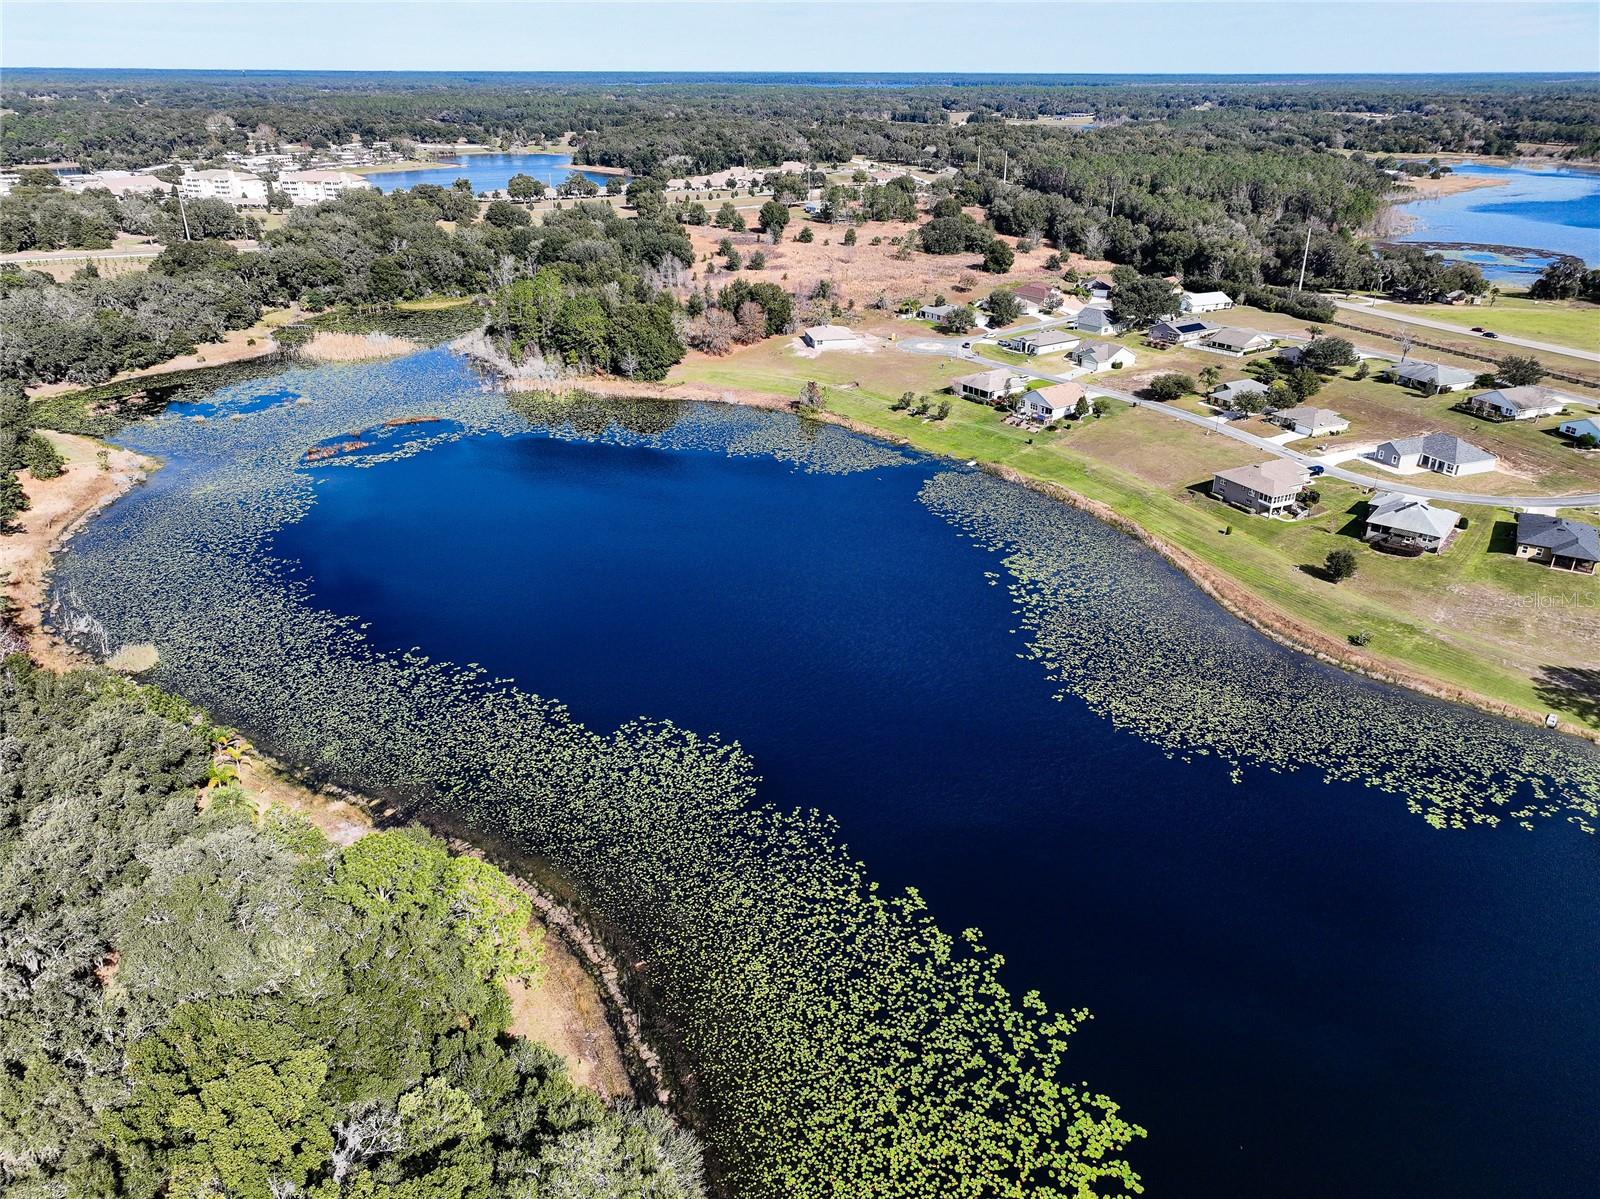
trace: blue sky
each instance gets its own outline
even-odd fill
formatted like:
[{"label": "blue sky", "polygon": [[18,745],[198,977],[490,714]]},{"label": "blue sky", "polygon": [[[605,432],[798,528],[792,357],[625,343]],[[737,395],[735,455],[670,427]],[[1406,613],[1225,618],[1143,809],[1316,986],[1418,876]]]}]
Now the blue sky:
[{"label": "blue sky", "polygon": [[770,3],[755,0],[531,3],[358,2],[104,3],[3,1],[0,58],[4,66],[449,70],[793,70],[1225,73],[1440,71],[1600,71],[1600,4],[1530,0],[1399,2],[1379,0],[1078,0],[846,2]]}]

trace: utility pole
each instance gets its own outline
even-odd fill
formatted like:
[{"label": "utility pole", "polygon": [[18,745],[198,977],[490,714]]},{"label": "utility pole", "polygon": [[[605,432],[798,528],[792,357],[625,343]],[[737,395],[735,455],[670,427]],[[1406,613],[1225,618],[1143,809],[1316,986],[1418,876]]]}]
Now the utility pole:
[{"label": "utility pole", "polygon": [[181,179],[176,188],[185,235],[185,241],[191,241],[192,239],[190,228],[187,218],[183,195],[181,188]]},{"label": "utility pole", "polygon": [[1306,237],[1303,252],[1298,284],[1296,290],[1297,294],[1303,292],[1305,275],[1306,274],[1311,236],[1311,226],[1308,219]]},{"label": "utility pole", "polygon": [[1003,152],[1003,167],[1002,182],[1008,181],[1008,174],[1009,152],[1007,150]]}]

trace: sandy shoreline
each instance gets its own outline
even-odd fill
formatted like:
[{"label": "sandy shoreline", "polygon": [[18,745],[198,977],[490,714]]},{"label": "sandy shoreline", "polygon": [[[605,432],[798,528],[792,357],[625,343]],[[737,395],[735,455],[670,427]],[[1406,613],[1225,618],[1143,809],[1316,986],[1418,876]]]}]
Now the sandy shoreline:
[{"label": "sandy shoreline", "polygon": [[[629,1056],[649,1071],[656,1098],[666,1098],[659,1059],[644,1037],[642,1020],[625,997],[614,962],[587,925],[544,890],[522,878],[512,876],[533,902],[537,925],[545,932],[544,981],[538,986],[511,984],[512,1033],[540,1041],[562,1056],[575,1080],[614,1101],[636,1099],[618,1028],[628,1038]],[[51,481],[21,477],[31,507],[16,520],[16,531],[0,536],[0,569],[6,597],[15,605],[13,625],[25,641],[30,658],[57,672],[93,664],[87,655],[56,636],[44,623],[49,575],[56,551],[101,510],[139,485],[160,465],[156,460],[82,436],[45,431],[67,462],[64,473]],[[337,844],[348,844],[382,825],[362,797],[306,787],[240,737],[234,739],[226,754],[250,795],[305,816]],[[455,839],[454,852],[481,852]]]}]

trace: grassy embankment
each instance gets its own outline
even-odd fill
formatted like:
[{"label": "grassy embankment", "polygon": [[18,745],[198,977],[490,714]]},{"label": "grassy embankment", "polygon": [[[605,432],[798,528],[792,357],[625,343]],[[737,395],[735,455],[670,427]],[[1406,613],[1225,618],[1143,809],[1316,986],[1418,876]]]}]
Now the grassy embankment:
[{"label": "grassy embankment", "polygon": [[[1564,686],[1555,673],[1593,660],[1593,617],[1600,604],[1600,580],[1558,574],[1514,559],[1505,541],[1513,514],[1490,506],[1459,506],[1470,524],[1446,554],[1417,560],[1388,557],[1362,545],[1354,534],[1362,489],[1334,481],[1321,484],[1322,502],[1315,518],[1295,524],[1254,519],[1209,499],[1202,489],[1215,470],[1260,459],[1260,454],[1220,436],[1152,413],[1115,404],[1109,416],[1066,432],[1031,434],[1006,426],[990,409],[958,400],[944,422],[930,422],[890,411],[888,404],[906,389],[929,395],[971,366],[888,351],[800,359],[782,342],[772,341],[720,360],[693,359],[674,370],[673,379],[792,397],[809,378],[824,384],[830,410],[859,424],[939,454],[1004,466],[1107,506],[1167,545],[1236,584],[1254,600],[1254,618],[1265,627],[1304,625],[1336,645],[1361,632],[1371,638],[1365,650],[1348,655],[1535,714],[1553,710],[1575,725],[1600,731],[1593,698]],[[1325,581],[1318,568],[1333,548],[1356,548],[1361,563],[1356,577],[1340,585]]]},{"label": "grassy embankment", "polygon": [[[1491,306],[1407,305],[1402,310],[1407,314],[1445,322],[1469,330],[1480,327],[1505,335],[1521,337],[1593,351],[1600,350],[1600,306],[1578,301],[1537,301],[1523,298],[1501,296]],[[1509,347],[1507,352],[1520,352],[1517,347]]]}]

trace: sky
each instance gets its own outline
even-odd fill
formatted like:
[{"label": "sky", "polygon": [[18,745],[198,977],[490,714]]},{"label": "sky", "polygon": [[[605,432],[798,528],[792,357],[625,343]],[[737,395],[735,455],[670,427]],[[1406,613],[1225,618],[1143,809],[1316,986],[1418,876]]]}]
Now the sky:
[{"label": "sky", "polygon": [[1218,73],[1530,71],[1600,71],[1600,4],[1530,0],[1389,2],[1380,0],[942,0],[767,2],[763,0],[520,3],[425,0],[301,3],[290,0],[173,3],[0,0],[0,66],[392,70],[952,71],[1054,73]]}]

